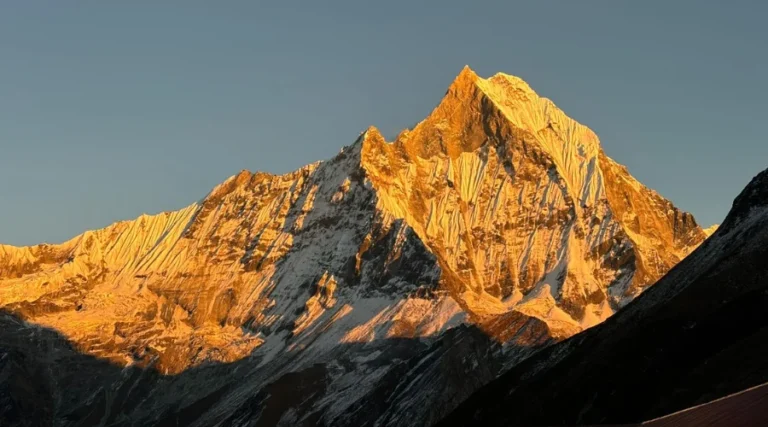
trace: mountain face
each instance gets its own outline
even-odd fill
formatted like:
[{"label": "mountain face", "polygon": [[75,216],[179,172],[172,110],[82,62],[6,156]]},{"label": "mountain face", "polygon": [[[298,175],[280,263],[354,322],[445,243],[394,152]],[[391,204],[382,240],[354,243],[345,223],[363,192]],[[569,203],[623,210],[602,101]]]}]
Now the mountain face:
[{"label": "mountain face", "polygon": [[[605,323],[538,353],[480,390],[444,420],[444,425],[567,425],[632,423],[659,417],[768,382],[768,272],[765,262],[768,257],[768,174],[767,170],[756,176],[736,199],[726,220],[711,237],[656,284]],[[720,425],[764,425],[755,421],[739,424],[737,415],[752,419],[768,419],[766,407],[734,403],[731,410],[741,412],[729,418],[718,418]],[[702,407],[705,412],[727,402]]]},{"label": "mountain face", "polygon": [[[11,331],[1,342],[16,365],[11,371],[22,390],[38,390],[51,405],[47,413],[64,425],[85,413],[111,423],[210,425],[343,425],[430,424],[440,419],[473,391],[543,347],[602,322],[641,293],[701,243],[707,237],[692,217],[641,184],[602,151],[595,133],[570,118],[518,78],[502,74],[484,80],[466,67],[450,86],[442,101],[426,119],[389,143],[372,127],[334,157],[282,176],[244,171],[214,188],[204,199],[179,211],[148,216],[87,232],[63,244],[19,248],[0,245],[0,306]],[[46,342],[55,350],[50,356],[35,354],[37,347],[18,338],[29,330],[30,342]],[[99,373],[101,380],[76,381],[83,369]],[[14,402],[17,415],[26,410]]]}]

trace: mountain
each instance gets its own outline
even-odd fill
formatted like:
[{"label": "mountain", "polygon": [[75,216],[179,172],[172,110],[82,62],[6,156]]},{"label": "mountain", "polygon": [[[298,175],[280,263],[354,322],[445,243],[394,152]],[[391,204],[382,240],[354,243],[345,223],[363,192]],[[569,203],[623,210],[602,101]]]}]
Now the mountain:
[{"label": "mountain", "polygon": [[[542,348],[599,323],[630,302],[700,244],[707,237],[692,217],[644,186],[604,153],[594,132],[570,118],[518,78],[501,73],[484,80],[466,67],[450,86],[441,102],[427,118],[389,143],[371,127],[333,158],[284,175],[243,171],[213,189],[204,199],[178,211],[143,217],[82,234],[63,244],[22,247],[0,246],[0,305],[12,323],[55,341],[67,356],[51,361],[15,338],[3,341],[16,352],[28,382],[46,393],[50,416],[60,420],[75,412],[118,423],[208,425],[327,424],[339,425],[430,424],[440,419],[473,391]],[[93,356],[125,371],[104,373],[104,382],[80,382],[80,367],[92,362],[68,362],[78,354]]]},{"label": "mountain", "polygon": [[[716,232],[687,258],[676,266],[663,278],[615,316],[598,326],[549,348],[520,364],[477,392],[444,421],[444,425],[563,425],[632,423],[659,417],[767,382],[768,372],[765,361],[768,356],[768,268],[764,265],[768,255],[768,173],[767,169],[754,178],[736,199],[728,216]],[[737,404],[754,416],[766,417],[765,409]],[[725,422],[718,425],[748,425]]]}]

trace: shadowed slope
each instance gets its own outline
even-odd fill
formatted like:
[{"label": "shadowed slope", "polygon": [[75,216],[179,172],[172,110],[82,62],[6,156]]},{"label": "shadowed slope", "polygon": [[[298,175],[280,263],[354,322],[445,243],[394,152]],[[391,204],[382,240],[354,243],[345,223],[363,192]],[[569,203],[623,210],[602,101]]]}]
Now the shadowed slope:
[{"label": "shadowed slope", "polygon": [[[80,353],[67,339],[56,331],[30,324],[0,309],[0,422],[3,426],[76,425],[117,425],[124,426],[167,425],[206,426],[215,424],[228,426],[317,425],[351,426],[372,425],[378,421],[387,424],[428,424],[464,399],[472,389],[466,382],[468,378],[478,387],[494,378],[502,367],[501,346],[473,327],[459,326],[429,344],[414,338],[389,338],[367,343],[340,344],[327,354],[307,364],[291,354],[270,361],[258,354],[227,364],[211,363],[189,369],[176,375],[162,375],[150,367],[123,367],[100,358]],[[418,402],[428,405],[428,413],[400,410],[403,404],[414,405]],[[350,399],[340,408],[336,399]],[[368,389],[366,396],[354,395]]]}]

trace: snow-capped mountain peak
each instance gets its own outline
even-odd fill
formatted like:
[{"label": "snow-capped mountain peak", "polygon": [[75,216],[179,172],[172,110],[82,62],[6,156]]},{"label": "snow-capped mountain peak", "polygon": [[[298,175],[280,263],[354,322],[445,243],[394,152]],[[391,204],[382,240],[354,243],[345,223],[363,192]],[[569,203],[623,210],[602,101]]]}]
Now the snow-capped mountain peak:
[{"label": "snow-capped mountain peak", "polygon": [[[372,126],[330,160],[315,163],[283,175],[243,171],[214,188],[204,199],[178,211],[139,218],[85,233],[64,244],[19,248],[0,246],[0,306],[32,323],[53,328],[71,340],[80,351],[122,365],[152,367],[177,379],[172,384],[188,385],[187,373],[213,363],[245,363],[250,381],[239,384],[197,420],[199,425],[237,411],[260,417],[247,405],[251,396],[261,396],[263,384],[279,384],[286,375],[310,375],[321,389],[278,418],[291,425],[301,420],[357,425],[363,412],[378,422],[422,423],[439,418],[469,392],[541,347],[601,322],[639,294],[706,238],[692,217],[641,184],[602,151],[596,133],[565,115],[552,101],[538,96],[523,80],[502,73],[485,80],[465,66],[428,117],[390,143]],[[112,408],[156,421],[164,412],[148,399],[140,409]],[[474,385],[451,389],[445,370],[459,370],[477,381]],[[202,389],[164,401],[171,408],[208,395]],[[394,387],[388,408],[377,407],[377,392]],[[234,381],[234,374],[209,379],[213,385]],[[454,393],[423,393],[429,387]],[[410,385],[422,387],[417,400]]]}]

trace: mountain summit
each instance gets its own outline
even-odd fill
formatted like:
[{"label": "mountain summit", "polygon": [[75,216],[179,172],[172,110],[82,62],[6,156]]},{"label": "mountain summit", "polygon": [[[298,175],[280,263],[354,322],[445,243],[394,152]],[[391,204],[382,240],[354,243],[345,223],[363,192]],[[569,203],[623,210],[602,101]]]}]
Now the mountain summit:
[{"label": "mountain summit", "polygon": [[[231,426],[252,418],[268,424],[428,424],[440,419],[468,394],[540,348],[599,323],[637,296],[701,243],[707,237],[692,217],[634,179],[624,168],[605,155],[595,134],[534,92],[523,80],[502,73],[483,80],[466,66],[450,86],[441,102],[427,118],[389,143],[372,127],[333,158],[281,176],[244,171],[217,186],[201,201],[175,212],[146,216],[85,233],[61,245],[0,246],[0,305],[10,316],[56,330],[79,351],[131,369],[73,386],[74,368],[96,362],[69,363],[61,372],[50,371],[51,417],[66,415],[61,393],[82,397],[83,412],[106,406],[106,417],[200,425],[227,417]],[[90,399],[97,386],[133,393],[131,401]],[[143,378],[140,388],[129,372],[148,369],[168,376]],[[182,422],[187,407],[195,421]],[[31,355],[24,363],[38,363]]]},{"label": "mountain summit", "polygon": [[362,165],[379,198],[380,209],[405,220],[438,259],[444,279],[454,298],[470,313],[515,309],[545,321],[566,336],[581,328],[594,325],[631,300],[697,246],[706,237],[691,215],[678,210],[668,201],[639,184],[626,170],[604,154],[595,133],[568,117],[548,99],[539,97],[522,79],[500,73],[485,81],[465,67],[430,116],[390,144],[370,129],[363,138]]}]

